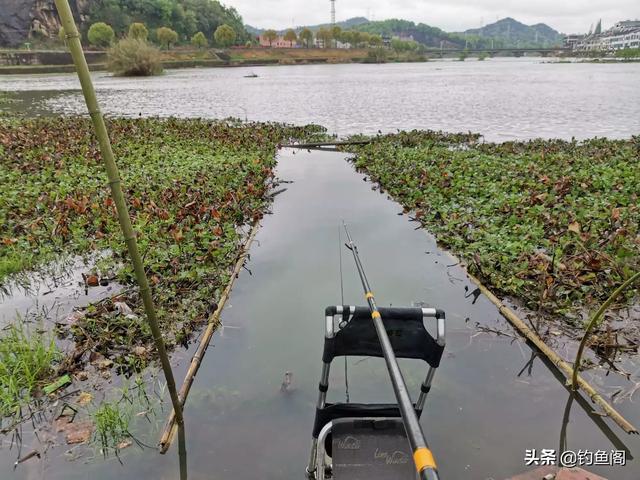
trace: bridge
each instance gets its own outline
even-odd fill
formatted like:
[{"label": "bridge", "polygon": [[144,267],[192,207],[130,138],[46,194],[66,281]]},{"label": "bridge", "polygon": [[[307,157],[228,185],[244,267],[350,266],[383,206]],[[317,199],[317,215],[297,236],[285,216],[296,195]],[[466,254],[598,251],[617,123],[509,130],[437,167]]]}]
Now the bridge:
[{"label": "bridge", "polygon": [[491,57],[498,55],[521,57],[530,54],[536,54],[544,57],[556,55],[567,55],[573,52],[570,47],[556,47],[546,48],[524,47],[508,47],[506,48],[492,48],[482,49],[476,48],[472,49],[456,48],[427,48],[426,52],[440,57],[449,56],[457,56],[463,53],[470,55],[486,54]]}]

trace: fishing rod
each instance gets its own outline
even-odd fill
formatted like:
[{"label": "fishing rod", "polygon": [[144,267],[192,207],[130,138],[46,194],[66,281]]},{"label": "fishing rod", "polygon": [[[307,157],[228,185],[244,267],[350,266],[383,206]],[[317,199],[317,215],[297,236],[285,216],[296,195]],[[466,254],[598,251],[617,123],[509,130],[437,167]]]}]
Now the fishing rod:
[{"label": "fishing rod", "polygon": [[349,233],[346,223],[342,222],[349,242],[345,245],[352,252],[365,294],[377,335],[379,340],[398,404],[405,429],[413,454],[413,459],[421,480],[439,480],[435,459],[426,441],[394,352],[378,309],[355,244]]}]

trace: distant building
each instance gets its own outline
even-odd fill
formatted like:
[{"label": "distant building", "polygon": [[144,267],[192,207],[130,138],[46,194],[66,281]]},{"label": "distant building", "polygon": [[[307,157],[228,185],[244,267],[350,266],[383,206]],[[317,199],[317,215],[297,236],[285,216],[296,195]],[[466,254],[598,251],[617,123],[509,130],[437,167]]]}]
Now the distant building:
[{"label": "distant building", "polygon": [[566,35],[563,40],[564,40],[564,46],[573,50],[575,50],[577,45],[583,42],[585,38],[588,35],[582,34],[569,34],[571,35]]},{"label": "distant building", "polygon": [[628,48],[640,48],[640,20],[629,20],[617,22],[612,28],[601,33],[594,33],[586,35],[568,35],[565,39],[565,45],[570,46],[575,51],[613,51]]},{"label": "distant building", "polygon": [[279,35],[276,38],[276,39],[270,42],[264,35],[260,35],[258,38],[260,46],[264,47],[281,48],[294,48],[297,46],[297,42],[288,41],[283,38],[283,36]]}]

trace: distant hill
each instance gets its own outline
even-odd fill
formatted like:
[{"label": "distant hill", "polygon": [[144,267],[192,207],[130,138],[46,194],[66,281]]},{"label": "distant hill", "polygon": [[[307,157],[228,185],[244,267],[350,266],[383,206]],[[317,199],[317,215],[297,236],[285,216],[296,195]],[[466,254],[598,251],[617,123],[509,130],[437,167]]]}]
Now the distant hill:
[{"label": "distant hill", "polygon": [[[336,22],[336,25],[345,30],[354,29],[356,26],[369,23],[369,20],[364,17],[354,17],[344,21]],[[297,33],[304,28],[308,28],[314,32],[323,27],[327,28],[332,25],[328,23],[321,24],[292,27]],[[245,25],[245,29],[252,35],[257,36],[265,32],[267,29],[260,28],[249,25]],[[290,28],[286,28],[279,30],[275,30],[279,33],[283,33]]]},{"label": "distant hill", "polygon": [[361,24],[355,26],[355,29],[385,36],[407,38],[411,38],[417,42],[429,47],[437,47],[452,48],[464,46],[464,41],[454,35],[452,35],[438,28],[421,23],[417,24],[411,21],[399,19],[389,19],[381,21],[373,21]]},{"label": "distant hill", "polygon": [[[526,25],[511,18],[505,18],[494,23],[477,29],[471,29],[464,32],[446,32],[437,27],[401,19],[390,19],[379,21],[370,21],[363,17],[357,17],[335,23],[344,30],[353,29],[381,35],[393,37],[410,38],[428,47],[435,48],[459,48],[482,49],[512,47],[550,47],[562,44],[562,34],[545,24]],[[265,29],[245,25],[246,31],[255,36],[264,33]],[[330,27],[329,23],[307,26],[314,31],[322,27]],[[293,29],[298,32],[305,27],[300,26]],[[278,33],[284,33],[285,29],[281,29]]]},{"label": "distant hill", "polygon": [[526,25],[512,18],[508,17],[496,22],[485,26],[481,28],[465,30],[462,35],[490,38],[500,42],[507,47],[513,46],[528,47],[550,47],[562,44],[562,35],[557,31],[545,24],[541,23],[533,25]]}]

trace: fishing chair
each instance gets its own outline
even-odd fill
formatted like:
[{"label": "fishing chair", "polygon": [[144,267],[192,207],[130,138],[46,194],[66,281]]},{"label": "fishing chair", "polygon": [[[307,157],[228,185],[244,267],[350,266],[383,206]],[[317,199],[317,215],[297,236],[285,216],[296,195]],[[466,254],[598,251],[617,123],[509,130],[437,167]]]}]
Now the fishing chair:
[{"label": "fishing chair", "polygon": [[[352,356],[384,357],[380,343],[368,307],[344,306],[330,306],[325,309],[326,318],[322,373],[319,385],[319,393],[313,430],[311,454],[307,470],[309,477],[317,480],[334,479],[403,479],[416,478],[416,472],[398,404],[328,403],[326,399],[331,361],[337,356]],[[445,315],[443,311],[433,308],[407,308],[390,307],[378,308],[396,358],[421,359],[430,365],[417,400],[413,405],[417,416],[421,415],[435,372],[439,365],[445,345]],[[435,318],[437,323],[435,340],[425,327],[426,318]]]}]

